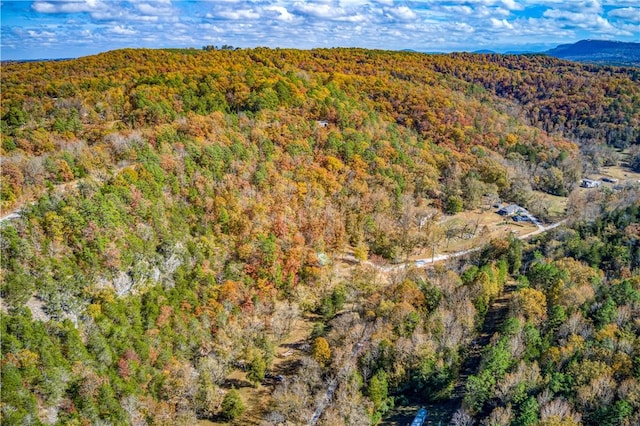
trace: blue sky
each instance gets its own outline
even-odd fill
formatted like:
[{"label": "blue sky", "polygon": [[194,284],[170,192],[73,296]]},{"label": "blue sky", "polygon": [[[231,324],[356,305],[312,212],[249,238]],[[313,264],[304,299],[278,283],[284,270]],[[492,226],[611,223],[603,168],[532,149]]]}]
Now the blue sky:
[{"label": "blue sky", "polygon": [[499,51],[516,50],[539,50],[588,38],[640,41],[640,0],[406,0],[217,0],[213,1],[157,0],[43,0],[27,1],[1,0],[1,60],[76,57],[126,47],[201,47],[205,45],[231,45],[237,47],[252,47],[261,46],[306,49],[316,47],[361,47],[397,50],[408,49],[431,52],[488,49]]}]

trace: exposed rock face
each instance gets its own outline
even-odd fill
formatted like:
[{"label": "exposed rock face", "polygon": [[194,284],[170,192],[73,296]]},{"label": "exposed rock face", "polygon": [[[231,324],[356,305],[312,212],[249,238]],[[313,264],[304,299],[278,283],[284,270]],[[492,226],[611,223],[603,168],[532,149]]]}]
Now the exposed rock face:
[{"label": "exposed rock face", "polygon": [[143,259],[136,263],[128,271],[121,271],[112,279],[101,277],[96,282],[96,288],[112,288],[118,296],[125,296],[133,292],[139,291],[150,285],[161,284],[167,287],[173,287],[174,283],[173,276],[178,267],[182,265],[185,248],[181,243],[177,243],[165,256],[159,256],[151,261]]}]

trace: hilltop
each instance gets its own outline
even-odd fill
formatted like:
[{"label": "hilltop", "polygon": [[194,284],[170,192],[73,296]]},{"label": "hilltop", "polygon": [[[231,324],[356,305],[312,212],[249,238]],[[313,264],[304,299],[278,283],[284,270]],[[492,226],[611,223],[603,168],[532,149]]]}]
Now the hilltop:
[{"label": "hilltop", "polygon": [[562,44],[543,53],[555,57],[580,62],[585,62],[616,65],[640,66],[640,43],[602,40],[582,40],[572,44]]}]

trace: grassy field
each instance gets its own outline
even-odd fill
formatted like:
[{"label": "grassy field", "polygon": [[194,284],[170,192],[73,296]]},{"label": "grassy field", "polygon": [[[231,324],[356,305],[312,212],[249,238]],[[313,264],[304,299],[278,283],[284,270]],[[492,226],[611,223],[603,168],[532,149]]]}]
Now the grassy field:
[{"label": "grassy field", "polygon": [[539,191],[533,191],[533,197],[536,197],[537,201],[546,207],[548,216],[550,221],[554,222],[558,221],[562,219],[566,216],[566,210],[568,198],[566,197],[554,195]]},{"label": "grassy field", "polygon": [[[628,167],[623,160],[620,164],[613,166],[602,167],[599,174],[591,174],[584,177],[594,180],[601,181],[601,186],[603,187],[614,188],[618,186],[624,186],[632,184],[637,185],[640,183],[640,173],[635,172]],[[577,188],[582,193],[584,193],[595,190],[593,188]],[[618,181],[616,182],[603,182],[601,178],[612,178]]]},{"label": "grassy field", "polygon": [[[534,231],[538,228],[530,223],[516,223],[509,217],[504,217],[497,214],[495,209],[487,210],[477,209],[459,213],[455,215],[446,217],[441,221],[440,226],[451,234],[456,234],[449,238],[445,237],[441,243],[436,249],[436,254],[447,254],[466,250],[483,244],[493,239],[503,238],[511,234],[516,235],[523,235]],[[431,249],[424,249],[411,256],[412,260],[425,258],[432,255]]]},{"label": "grassy field", "polygon": [[640,177],[640,173],[635,172],[625,165],[627,163],[624,163],[613,166],[602,167],[600,173],[589,176],[589,178],[601,180],[604,177],[608,177],[616,179],[622,184],[631,181],[631,182],[635,181],[637,182]]}]

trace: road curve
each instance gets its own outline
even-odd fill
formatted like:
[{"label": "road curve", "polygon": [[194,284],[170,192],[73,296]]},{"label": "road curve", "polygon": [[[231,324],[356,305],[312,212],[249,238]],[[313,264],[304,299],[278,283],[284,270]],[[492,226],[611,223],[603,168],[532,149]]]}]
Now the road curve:
[{"label": "road curve", "polygon": [[21,210],[19,209],[17,209],[2,217],[0,217],[0,223],[7,222],[11,220],[19,218]]},{"label": "road curve", "polygon": [[[421,259],[416,259],[410,262],[417,266],[421,266],[466,255],[480,250],[485,246],[481,246],[448,254],[438,255],[438,256]],[[517,236],[517,239],[524,240],[533,236],[538,235],[558,227],[567,222],[567,218],[560,221],[546,226],[538,225],[538,229],[527,234]],[[407,265],[406,261],[405,263],[398,265],[393,265],[397,267],[403,267]]]},{"label": "road curve", "polygon": [[[361,264],[371,266],[381,271],[386,273],[405,268],[409,266],[423,267],[435,263],[463,256],[482,250],[484,245],[456,252],[417,259],[392,265],[380,266],[368,260],[364,261],[359,261],[350,255],[343,256],[342,259],[347,261]],[[568,219],[564,219],[560,221],[546,226],[538,224],[538,229],[527,234],[517,236],[518,239],[523,240],[527,239],[533,236],[538,235],[558,227],[566,223]]]}]

